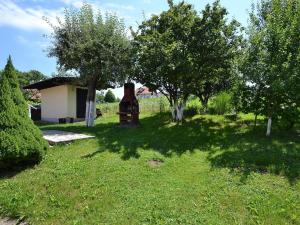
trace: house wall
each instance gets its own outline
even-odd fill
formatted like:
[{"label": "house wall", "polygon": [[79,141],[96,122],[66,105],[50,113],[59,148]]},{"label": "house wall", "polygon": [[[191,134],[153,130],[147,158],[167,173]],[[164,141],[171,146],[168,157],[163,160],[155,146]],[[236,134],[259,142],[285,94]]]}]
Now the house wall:
[{"label": "house wall", "polygon": [[67,117],[76,118],[76,87],[72,85],[60,85],[62,86],[58,86],[41,90],[42,100],[41,109],[42,119],[43,121],[54,122],[58,122],[59,117],[60,118],[65,118]]},{"label": "house wall", "polygon": [[68,117],[75,118],[76,118],[76,104],[77,100],[76,91],[76,87],[72,85],[67,85],[68,91],[68,107],[67,111],[68,113]]},{"label": "house wall", "polygon": [[[71,85],[63,85],[59,86],[53,87],[41,90],[41,117],[42,121],[54,122],[58,122],[59,118],[65,118],[69,117],[77,120],[77,112],[76,108],[77,104],[77,94],[76,89],[80,87],[78,87]],[[96,116],[96,111],[95,114]]]},{"label": "house wall", "polygon": [[58,122],[58,119],[68,117],[68,86],[66,85],[60,85],[62,86],[58,86],[45,89],[41,90],[41,116],[43,121],[56,122]]}]

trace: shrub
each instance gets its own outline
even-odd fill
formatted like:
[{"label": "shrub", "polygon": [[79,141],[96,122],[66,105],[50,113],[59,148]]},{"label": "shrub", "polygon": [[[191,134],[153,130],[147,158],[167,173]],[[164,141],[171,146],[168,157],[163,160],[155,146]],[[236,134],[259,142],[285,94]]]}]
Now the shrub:
[{"label": "shrub", "polygon": [[192,117],[200,113],[200,112],[202,108],[202,107],[201,103],[197,97],[193,96],[191,96],[188,101],[187,104],[186,108],[184,112],[184,115],[187,117]]},{"label": "shrub", "polygon": [[105,93],[104,101],[108,103],[111,103],[116,102],[116,98],[114,94],[111,90],[108,90],[106,94]]},{"label": "shrub", "polygon": [[35,163],[40,161],[45,153],[48,145],[45,140],[44,140],[40,131],[33,123],[28,115],[27,106],[18,84],[16,74],[10,58],[9,58],[1,79],[0,82],[0,168],[4,168],[11,167],[22,164]]},{"label": "shrub", "polygon": [[230,112],[232,108],[231,99],[231,95],[225,92],[223,92],[213,98],[209,106],[209,110],[211,114],[214,114],[223,115],[226,113],[230,113]]},{"label": "shrub", "polygon": [[197,107],[195,106],[188,106],[184,111],[184,116],[187,117],[192,117],[200,113],[199,112],[199,111]]}]

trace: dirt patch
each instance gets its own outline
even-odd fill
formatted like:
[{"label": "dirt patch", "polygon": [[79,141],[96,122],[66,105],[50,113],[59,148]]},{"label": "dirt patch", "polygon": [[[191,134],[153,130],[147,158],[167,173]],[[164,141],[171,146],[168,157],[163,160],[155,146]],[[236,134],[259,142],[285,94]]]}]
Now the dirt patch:
[{"label": "dirt patch", "polygon": [[28,223],[17,220],[15,220],[8,218],[0,218],[0,225],[29,225]]},{"label": "dirt patch", "polygon": [[160,166],[165,162],[163,160],[159,159],[151,159],[146,162],[152,167],[156,167]]}]

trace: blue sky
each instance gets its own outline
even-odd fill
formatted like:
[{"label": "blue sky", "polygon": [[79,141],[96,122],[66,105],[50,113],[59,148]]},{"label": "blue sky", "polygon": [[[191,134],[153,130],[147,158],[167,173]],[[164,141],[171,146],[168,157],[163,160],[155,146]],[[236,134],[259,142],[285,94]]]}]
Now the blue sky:
[{"label": "blue sky", "polygon": [[[51,31],[50,27],[43,21],[42,17],[45,16],[54,22],[56,16],[61,16],[62,12],[65,7],[80,7],[83,1],[79,0],[0,0],[0,69],[4,67],[8,55],[11,54],[16,68],[22,71],[27,71],[31,69],[35,69],[39,70],[45,74],[50,75],[56,71],[56,61],[52,58],[48,58],[45,51],[49,45],[49,40],[43,36]],[[167,0],[103,0],[99,1],[93,0],[86,1],[102,11],[109,11],[116,12],[119,16],[124,18],[127,25],[136,27],[143,19],[143,13],[148,17],[152,14],[156,14],[167,8]],[[243,25],[247,25],[248,11],[251,7],[252,0],[221,0],[221,4],[227,8],[230,13],[230,17],[233,17],[240,21]],[[187,2],[192,3],[199,12],[207,3],[212,3],[212,0],[188,0]]]},{"label": "blue sky", "polygon": [[[49,40],[43,36],[51,33],[51,29],[42,17],[46,17],[54,24],[57,17],[62,17],[64,8],[70,8],[68,7],[80,8],[84,1],[80,0],[0,0],[0,69],[4,68],[8,55],[12,56],[15,67],[21,71],[27,71],[32,69],[36,69],[49,76],[56,72],[56,59],[47,57],[46,49],[50,44]],[[167,0],[85,0],[99,10],[114,12],[120,17],[124,18],[126,25],[136,27],[143,19],[145,14],[147,19],[152,14],[157,14],[167,8]],[[221,0],[221,4],[227,8],[229,12],[229,18],[235,18],[245,26],[247,25],[248,13],[254,0]],[[214,0],[185,0],[193,5],[198,12],[208,3],[212,3]],[[114,91],[120,98],[122,95],[122,90],[120,89]]]}]

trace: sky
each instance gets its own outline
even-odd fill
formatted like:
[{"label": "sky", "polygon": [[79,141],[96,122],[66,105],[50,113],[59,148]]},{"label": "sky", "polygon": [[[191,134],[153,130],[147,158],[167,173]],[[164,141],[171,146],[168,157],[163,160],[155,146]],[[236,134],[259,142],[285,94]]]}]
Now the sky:
[{"label": "sky", "polygon": [[[153,14],[158,14],[162,11],[167,9],[167,0],[88,0],[84,1],[80,0],[0,0],[0,70],[4,68],[8,55],[12,56],[14,66],[21,71],[28,71],[33,69],[38,70],[48,76],[50,76],[56,72],[57,68],[55,58],[49,58],[47,55],[47,49],[51,44],[51,40],[45,36],[51,34],[51,27],[45,22],[44,17],[48,18],[51,23],[56,24],[56,17],[62,17],[64,8],[80,8],[84,2],[90,3],[94,8],[103,12],[107,11],[116,13],[120,17],[124,19],[127,27],[131,26],[135,29],[144,19],[144,17],[148,18]],[[227,8],[229,12],[229,18],[236,18],[243,26],[247,26],[248,17],[248,13],[254,0],[221,0],[221,5]],[[212,0],[186,0],[186,2],[193,4],[195,9],[199,12],[206,4],[214,2]],[[122,94],[119,89],[115,92],[120,98]]]}]

